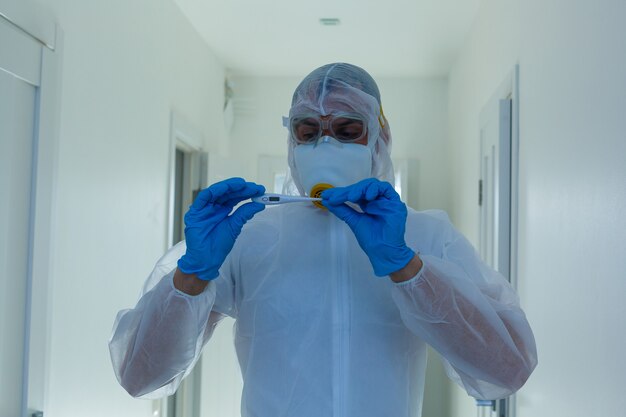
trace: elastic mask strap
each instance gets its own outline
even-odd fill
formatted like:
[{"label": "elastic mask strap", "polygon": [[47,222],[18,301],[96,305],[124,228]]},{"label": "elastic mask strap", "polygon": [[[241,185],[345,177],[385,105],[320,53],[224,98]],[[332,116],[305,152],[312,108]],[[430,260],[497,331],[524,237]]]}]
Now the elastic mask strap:
[{"label": "elastic mask strap", "polygon": [[379,124],[382,130],[386,125],[386,118],[383,111],[382,105],[380,105],[380,114],[378,117]]}]

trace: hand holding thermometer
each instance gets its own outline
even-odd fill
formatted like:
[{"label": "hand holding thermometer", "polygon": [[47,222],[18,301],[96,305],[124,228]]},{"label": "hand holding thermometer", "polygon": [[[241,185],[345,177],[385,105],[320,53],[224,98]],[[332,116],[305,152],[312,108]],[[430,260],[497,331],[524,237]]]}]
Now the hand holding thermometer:
[{"label": "hand holding thermometer", "polygon": [[321,198],[316,198],[300,196],[283,195],[281,194],[266,193],[258,197],[252,197],[251,201],[267,205],[277,205],[289,203],[300,202],[310,202],[321,201]]}]

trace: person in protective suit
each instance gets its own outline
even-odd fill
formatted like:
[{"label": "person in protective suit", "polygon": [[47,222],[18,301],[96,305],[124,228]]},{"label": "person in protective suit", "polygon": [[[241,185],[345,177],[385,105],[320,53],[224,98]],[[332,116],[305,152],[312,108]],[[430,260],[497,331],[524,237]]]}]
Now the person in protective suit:
[{"label": "person in protective suit", "polygon": [[257,202],[240,203],[265,193],[264,187],[237,177],[219,182],[200,192],[185,216],[185,240],[171,248],[156,265],[135,308],[119,312],[109,345],[113,366],[119,382],[134,397],[154,398],[172,394],[186,375],[190,373],[218,322],[227,315],[235,319],[234,341],[244,383],[242,395],[242,416],[353,417],[415,417],[421,412],[428,344],[441,354],[449,376],[475,398],[494,399],[511,395],[523,385],[538,362],[533,334],[513,289],[501,275],[484,264],[468,241],[452,225],[444,211],[417,212],[405,206],[393,187],[393,169],[390,158],[391,134],[376,83],[366,71],[354,65],[340,63],[321,66],[306,77],[295,90],[289,115],[283,122],[288,129],[288,160],[290,171],[285,193],[322,197],[319,203],[295,203],[268,208]]}]

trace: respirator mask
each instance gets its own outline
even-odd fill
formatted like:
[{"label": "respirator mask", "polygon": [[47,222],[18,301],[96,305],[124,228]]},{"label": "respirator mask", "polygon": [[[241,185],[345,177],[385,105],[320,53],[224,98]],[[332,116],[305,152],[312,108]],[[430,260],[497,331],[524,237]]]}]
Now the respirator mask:
[{"label": "respirator mask", "polygon": [[[290,128],[292,137],[297,143],[294,149],[294,162],[299,174],[301,184],[308,196],[313,197],[320,197],[322,191],[329,188],[347,186],[372,176],[372,153],[370,148],[365,144],[355,142],[362,142],[367,134],[366,122],[359,114],[341,113],[330,116],[320,117],[316,115],[303,115],[290,118]],[[327,131],[330,135],[322,135]]]}]

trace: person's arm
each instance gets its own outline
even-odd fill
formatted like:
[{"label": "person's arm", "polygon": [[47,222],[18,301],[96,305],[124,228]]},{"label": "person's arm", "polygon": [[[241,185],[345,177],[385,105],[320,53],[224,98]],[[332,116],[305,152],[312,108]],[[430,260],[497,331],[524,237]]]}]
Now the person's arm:
[{"label": "person's arm", "polygon": [[[119,382],[132,396],[151,398],[173,394],[181,381],[192,369],[215,326],[224,315],[213,311],[217,292],[215,280],[220,276],[220,269],[231,251],[243,225],[265,207],[257,203],[246,203],[235,209],[239,202],[264,192],[264,187],[236,178],[214,184],[199,193],[185,216],[185,231],[186,241],[173,248],[157,265],[151,277],[158,277],[156,285],[146,285],[142,296],[135,308],[123,311],[118,314],[109,346],[114,369]],[[234,286],[230,272],[226,271],[219,282],[221,286]],[[222,298],[232,296],[233,292],[224,287]],[[232,306],[235,301],[221,300],[222,305]]]},{"label": "person's arm", "polygon": [[418,254],[415,254],[414,256],[405,267],[395,272],[390,273],[389,276],[392,281],[396,283],[407,281],[411,279],[417,275],[420,271],[423,265],[423,263]]},{"label": "person's arm", "polygon": [[114,370],[120,384],[132,397],[156,398],[174,393],[184,376],[190,372],[200,354],[202,347],[212,334],[214,328],[223,316],[211,311],[216,297],[215,283],[208,285],[204,291],[195,296],[189,295],[176,289],[173,282],[174,269],[161,279],[156,286],[144,294],[133,309],[122,311],[118,314],[109,346]]},{"label": "person's arm", "polygon": [[456,232],[454,238],[445,244],[443,257],[420,255],[423,264],[415,277],[395,284],[393,296],[406,326],[440,353],[449,365],[448,374],[476,398],[489,399],[502,398],[518,390],[526,381],[537,364],[536,347],[532,331],[521,308],[516,293],[501,275],[487,267],[479,258],[467,240]]},{"label": "person's arm", "polygon": [[[432,234],[423,241],[441,241],[440,256],[418,254],[407,245],[405,238],[407,208],[391,184],[371,178],[353,185],[325,190],[322,196],[324,205],[351,228],[359,244],[371,262],[375,275],[382,277],[388,276],[396,282],[392,293],[406,327],[441,353],[454,369],[448,370],[451,377],[461,383],[470,394],[478,398],[490,399],[507,396],[521,387],[536,365],[536,350],[532,332],[513,290],[503,277],[483,264],[465,238],[453,229],[449,221],[441,221],[437,230],[445,239]],[[418,235],[426,230],[410,230],[408,235]],[[359,205],[360,210],[356,210],[345,202]]]},{"label": "person's arm", "polygon": [[209,281],[203,280],[199,278],[196,274],[186,274],[177,268],[175,271],[173,279],[174,287],[178,290],[190,295],[194,296],[198,295],[203,292],[208,285]]},{"label": "person's arm", "polygon": [[[525,340],[522,334],[533,335],[529,327],[520,331],[516,330],[520,325],[509,317],[510,313],[498,315],[514,345],[504,344],[504,339],[495,335],[490,338],[489,333],[498,333],[494,323],[490,322],[466,296],[457,291],[454,297],[450,297],[450,304],[447,308],[451,311],[457,310],[457,320],[463,324],[458,326],[465,335],[460,334],[446,335],[446,328],[451,332],[455,333],[459,331],[452,326],[442,327],[439,337],[443,340],[466,339],[460,351],[467,361],[478,360],[484,362],[483,368],[489,372],[502,385],[509,385],[513,391],[522,386],[529,376],[536,362],[534,340]],[[424,265],[417,253],[407,266],[396,272],[390,274],[390,279],[396,283],[406,282],[417,276]],[[427,276],[432,274],[425,272],[430,283],[427,290],[430,298],[434,299],[438,294],[456,290],[445,287],[445,280]],[[476,352],[466,348],[476,343],[475,331],[491,341],[487,346],[483,346]],[[502,353],[503,361],[494,360],[489,353],[498,350]],[[451,305],[454,299],[455,306]]]}]

